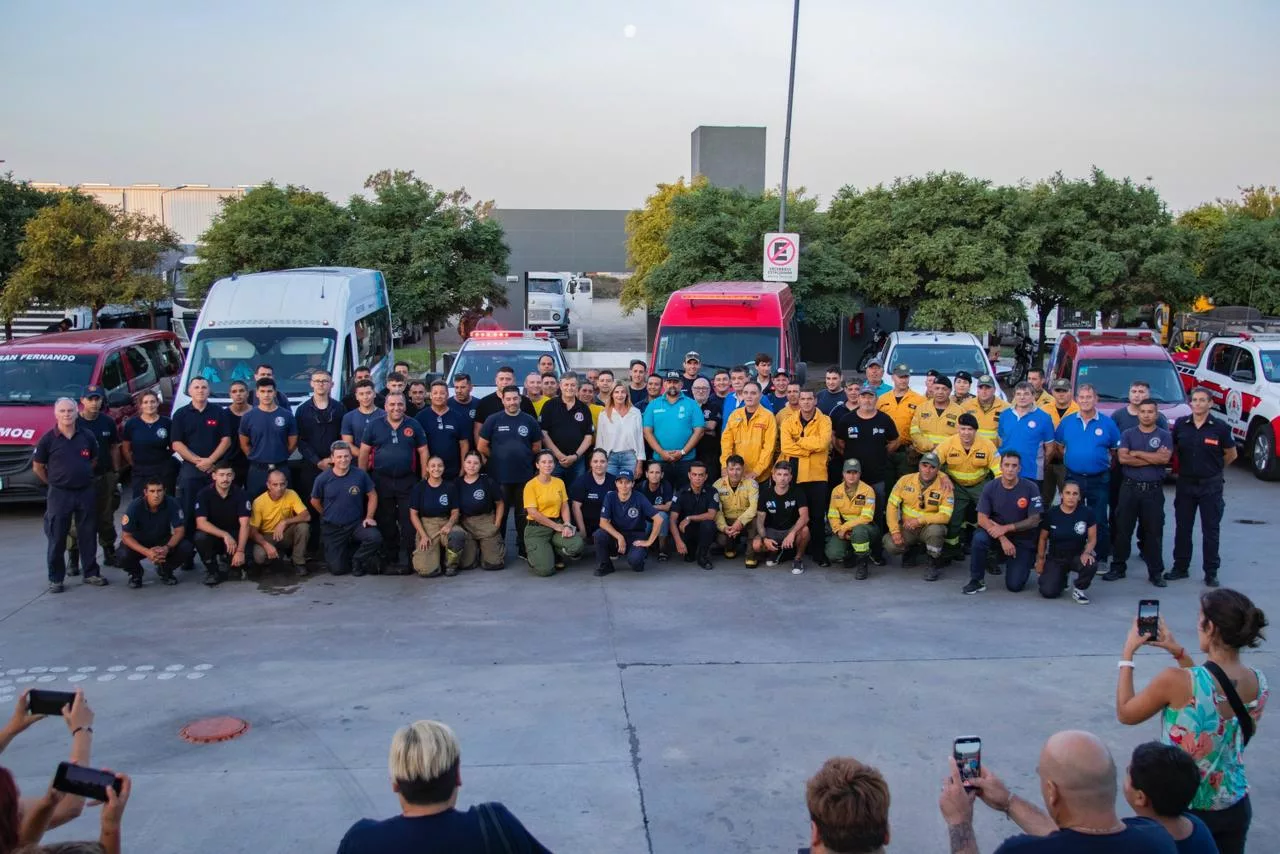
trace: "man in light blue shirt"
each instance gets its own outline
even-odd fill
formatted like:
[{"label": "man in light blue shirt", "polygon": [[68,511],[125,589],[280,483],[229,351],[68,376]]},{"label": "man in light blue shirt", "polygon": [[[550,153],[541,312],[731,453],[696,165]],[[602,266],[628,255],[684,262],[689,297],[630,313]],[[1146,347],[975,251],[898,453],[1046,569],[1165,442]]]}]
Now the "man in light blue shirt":
[{"label": "man in light blue shirt", "polygon": [[687,485],[688,466],[694,457],[694,451],[705,430],[705,421],[700,404],[682,393],[682,372],[672,370],[666,372],[664,379],[664,395],[650,402],[643,414],[643,432],[646,443],[653,451],[652,459],[663,462],[664,476],[677,491]]}]

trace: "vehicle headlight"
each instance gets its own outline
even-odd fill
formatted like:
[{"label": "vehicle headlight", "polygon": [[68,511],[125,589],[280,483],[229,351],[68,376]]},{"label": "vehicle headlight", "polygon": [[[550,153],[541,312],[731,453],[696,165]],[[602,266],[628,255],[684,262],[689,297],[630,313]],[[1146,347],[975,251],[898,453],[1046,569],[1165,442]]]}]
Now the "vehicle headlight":
[{"label": "vehicle headlight", "polygon": [[555,321],[557,321],[561,320],[561,315],[558,313],[553,313],[551,318]]}]

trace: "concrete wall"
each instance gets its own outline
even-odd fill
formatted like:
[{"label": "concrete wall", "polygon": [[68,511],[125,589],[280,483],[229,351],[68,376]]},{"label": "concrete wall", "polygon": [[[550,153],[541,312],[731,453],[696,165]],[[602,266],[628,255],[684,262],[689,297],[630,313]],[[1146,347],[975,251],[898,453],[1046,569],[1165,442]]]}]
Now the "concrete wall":
[{"label": "concrete wall", "polygon": [[625,219],[628,210],[496,209],[493,215],[501,224],[505,232],[506,243],[510,249],[509,274],[519,275],[526,271],[627,272]]},{"label": "concrete wall", "polygon": [[765,187],[766,141],[766,127],[737,127],[699,126],[691,134],[691,154],[692,174],[705,176],[712,185],[728,188],[741,188],[750,193],[761,193]]}]

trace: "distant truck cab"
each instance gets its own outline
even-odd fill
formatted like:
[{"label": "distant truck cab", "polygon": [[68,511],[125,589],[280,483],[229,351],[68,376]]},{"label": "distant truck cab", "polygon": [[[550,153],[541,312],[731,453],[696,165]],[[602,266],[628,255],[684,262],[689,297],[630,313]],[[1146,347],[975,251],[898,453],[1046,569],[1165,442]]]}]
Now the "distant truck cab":
[{"label": "distant truck cab", "polygon": [[800,358],[800,346],[794,296],[786,284],[766,282],[711,282],[680,289],[670,295],[660,319],[652,351],[651,371],[682,370],[685,353],[692,351],[700,355],[703,371],[709,377],[715,370],[752,365],[757,354],[766,353],[772,358],[775,370],[784,370],[804,384],[808,368]]},{"label": "distant truck cab", "polygon": [[569,337],[571,286],[575,281],[574,274],[563,272],[527,272],[525,276],[526,296],[526,324],[529,329],[549,332],[553,337],[562,342],[567,342]]},{"label": "distant truck cab", "polygon": [[315,369],[329,370],[333,376],[332,397],[340,400],[353,386],[355,367],[369,366],[375,387],[382,389],[393,360],[392,324],[385,280],[379,271],[353,268],[305,268],[243,275],[218,280],[209,291],[196,324],[175,408],[189,402],[185,392],[192,378],[201,377],[210,383],[210,401],[229,404],[230,383],[239,380],[252,384],[256,366],[270,364],[278,387],[295,407],[311,395],[310,376]]},{"label": "distant truck cab", "polygon": [[0,345],[0,503],[43,500],[45,489],[31,469],[32,454],[38,439],[55,425],[54,404],[63,396],[78,402],[85,385],[101,385],[105,395],[103,411],[119,425],[137,412],[136,400],[145,392],[155,391],[161,399],[161,413],[169,413],[184,362],[178,338],[169,331],[140,329],[80,330],[35,336]]}]

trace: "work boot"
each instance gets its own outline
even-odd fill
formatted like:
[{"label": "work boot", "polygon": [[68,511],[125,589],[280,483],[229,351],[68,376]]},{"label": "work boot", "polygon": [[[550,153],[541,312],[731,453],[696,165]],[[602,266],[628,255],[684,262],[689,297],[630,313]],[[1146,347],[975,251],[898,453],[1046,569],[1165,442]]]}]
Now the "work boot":
[{"label": "work boot", "polygon": [[843,568],[848,569],[854,568],[861,562],[859,557],[854,553],[851,552],[846,554],[842,561]]},{"label": "work boot", "polygon": [[863,556],[856,559],[856,563],[855,580],[864,580],[868,578],[869,572],[869,561],[867,557]]},{"label": "work boot", "polygon": [[1189,571],[1185,568],[1175,567],[1164,573],[1164,579],[1168,581],[1185,579],[1189,578]]},{"label": "work boot", "polygon": [[940,555],[931,558],[929,567],[923,577],[926,582],[933,582],[939,580],[946,562],[946,559]]},{"label": "work boot", "polygon": [[65,589],[64,584],[60,582],[51,582],[48,586],[48,593],[63,593]]},{"label": "work boot", "polygon": [[97,587],[108,586],[109,583],[106,578],[99,575],[89,576],[84,579],[84,584]]},{"label": "work boot", "polygon": [[1204,581],[1205,586],[1213,588],[1221,587],[1216,572],[1214,573],[1206,573]]},{"label": "work boot", "polygon": [[883,567],[887,565],[887,561],[882,552],[877,551],[873,551],[870,556],[870,563],[875,566],[879,567]]},{"label": "work boot", "polygon": [[162,583],[167,586],[176,586],[179,582],[177,578],[172,571],[161,571],[158,573]]},{"label": "work boot", "polygon": [[1122,564],[1118,564],[1113,562],[1110,567],[1109,571],[1102,576],[1102,580],[1107,581],[1115,581],[1126,577],[1126,566]]},{"label": "work boot", "polygon": [[222,582],[222,577],[216,566],[210,567],[206,566],[206,570],[203,581],[206,586],[213,587],[218,585]]},{"label": "work boot", "polygon": [[1149,580],[1152,585],[1160,588],[1164,588],[1168,587],[1168,584],[1161,575],[1157,574],[1150,577]]},{"label": "work boot", "polygon": [[596,577],[603,577],[616,571],[612,561],[606,561],[599,564],[593,574]]},{"label": "work boot", "polygon": [[130,573],[128,583],[128,587],[132,589],[140,589],[143,585],[141,573]]}]

